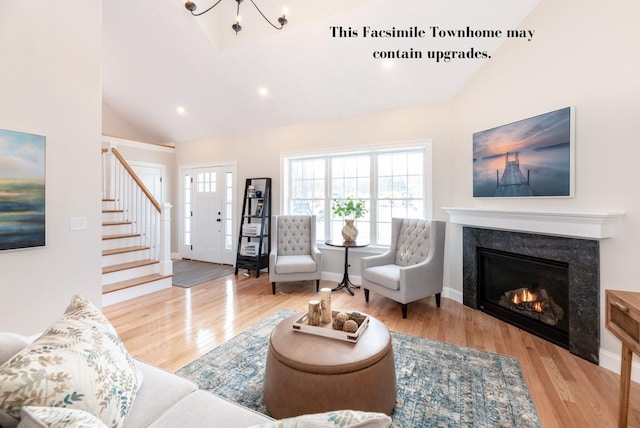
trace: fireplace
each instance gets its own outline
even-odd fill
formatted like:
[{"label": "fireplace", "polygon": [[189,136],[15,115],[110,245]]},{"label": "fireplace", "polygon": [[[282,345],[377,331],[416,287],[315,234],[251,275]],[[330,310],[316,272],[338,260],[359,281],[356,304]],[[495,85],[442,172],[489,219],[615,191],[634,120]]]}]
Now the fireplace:
[{"label": "fireplace", "polygon": [[588,361],[598,364],[599,360],[600,299],[599,294],[599,242],[595,240],[570,238],[530,233],[463,227],[463,303],[467,306],[481,310],[562,347]]},{"label": "fireplace", "polygon": [[509,252],[477,247],[478,271],[478,301],[479,309],[568,349],[568,340],[569,300],[568,263],[534,257]]}]

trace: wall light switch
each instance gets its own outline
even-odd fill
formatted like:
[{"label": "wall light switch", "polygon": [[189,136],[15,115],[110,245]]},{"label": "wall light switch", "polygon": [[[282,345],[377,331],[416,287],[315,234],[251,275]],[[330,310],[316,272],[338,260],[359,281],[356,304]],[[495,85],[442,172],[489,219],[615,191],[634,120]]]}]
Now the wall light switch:
[{"label": "wall light switch", "polygon": [[75,231],[86,230],[87,228],[87,219],[84,217],[71,217],[70,220],[70,229],[71,231]]}]

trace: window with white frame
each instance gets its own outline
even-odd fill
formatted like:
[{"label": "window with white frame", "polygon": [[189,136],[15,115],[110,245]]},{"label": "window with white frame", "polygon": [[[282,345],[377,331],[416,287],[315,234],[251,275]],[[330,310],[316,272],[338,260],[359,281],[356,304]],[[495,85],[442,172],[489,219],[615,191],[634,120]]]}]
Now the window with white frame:
[{"label": "window with white frame", "polygon": [[225,188],[226,192],[225,205],[225,250],[232,251],[233,247],[233,187],[233,172],[226,172]]},{"label": "window with white frame", "polygon": [[192,215],[191,192],[192,178],[190,173],[184,175],[184,187],[183,191],[184,197],[184,204],[182,213],[183,225],[184,241],[184,245],[190,247],[191,245],[191,229]]},{"label": "window with white frame", "polygon": [[391,230],[391,221],[392,217],[424,218],[429,208],[427,203],[430,197],[427,186],[430,181],[430,160],[428,154],[427,145],[419,146],[366,150],[354,152],[284,157],[284,212],[288,214],[315,214],[317,221],[317,240],[322,241],[329,239],[342,241],[341,230],[344,224],[343,219],[332,214],[332,205],[335,200],[343,200],[349,197],[355,200],[363,200],[367,209],[367,214],[355,221],[359,232],[358,239],[376,245],[389,245]]}]

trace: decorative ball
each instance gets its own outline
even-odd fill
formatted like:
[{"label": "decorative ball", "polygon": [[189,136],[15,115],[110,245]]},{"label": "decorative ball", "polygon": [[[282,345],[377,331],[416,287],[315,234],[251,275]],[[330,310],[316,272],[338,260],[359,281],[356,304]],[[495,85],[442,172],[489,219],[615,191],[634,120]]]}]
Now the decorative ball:
[{"label": "decorative ball", "polygon": [[344,323],[349,319],[349,317],[346,313],[340,312],[334,317],[332,325],[333,329],[338,330],[343,330]]},{"label": "decorative ball", "polygon": [[366,316],[363,315],[357,312],[354,312],[349,315],[349,319],[355,321],[359,327],[362,323],[363,323],[366,317]]},{"label": "decorative ball", "polygon": [[358,327],[358,325],[356,321],[351,320],[347,320],[344,324],[343,329],[343,331],[350,333],[354,333],[357,331]]}]

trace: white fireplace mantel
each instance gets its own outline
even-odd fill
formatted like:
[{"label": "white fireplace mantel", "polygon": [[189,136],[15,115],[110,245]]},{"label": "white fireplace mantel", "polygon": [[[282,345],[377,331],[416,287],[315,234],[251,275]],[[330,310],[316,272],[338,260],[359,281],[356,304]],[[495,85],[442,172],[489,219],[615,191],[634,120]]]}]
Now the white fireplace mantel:
[{"label": "white fireplace mantel", "polygon": [[475,227],[534,233],[588,239],[599,239],[610,238],[614,236],[615,226],[626,213],[619,211],[585,212],[526,211],[478,209],[474,208],[443,207],[442,209],[449,214],[450,223]]}]

